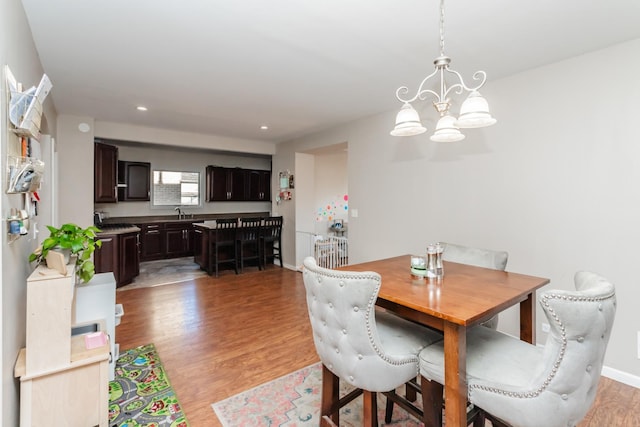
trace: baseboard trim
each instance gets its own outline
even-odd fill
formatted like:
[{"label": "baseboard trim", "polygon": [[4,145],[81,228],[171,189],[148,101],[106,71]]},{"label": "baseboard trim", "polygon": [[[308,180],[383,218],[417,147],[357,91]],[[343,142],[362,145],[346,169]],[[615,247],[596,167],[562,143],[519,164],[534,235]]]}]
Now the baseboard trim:
[{"label": "baseboard trim", "polygon": [[625,384],[640,389],[640,376],[636,376],[629,373],[605,366],[603,366],[601,374],[606,377]]}]

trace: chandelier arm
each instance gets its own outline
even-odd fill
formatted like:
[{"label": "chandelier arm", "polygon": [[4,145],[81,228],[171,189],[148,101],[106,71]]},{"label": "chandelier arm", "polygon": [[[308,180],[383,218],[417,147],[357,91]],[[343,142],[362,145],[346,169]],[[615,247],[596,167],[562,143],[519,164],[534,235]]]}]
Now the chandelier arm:
[{"label": "chandelier arm", "polygon": [[433,94],[438,100],[440,103],[440,95],[433,91],[432,90],[424,89],[423,88],[425,84],[430,78],[434,76],[440,71],[437,67],[436,70],[432,73],[423,79],[416,93],[412,98],[408,99],[403,98],[402,95],[408,95],[409,91],[408,87],[404,86],[397,89],[396,94],[397,99],[402,102],[407,103],[415,102],[414,101],[419,98],[422,100],[426,99],[426,94],[429,93]]},{"label": "chandelier arm", "polygon": [[[477,71],[473,74],[472,79],[476,81],[481,81],[478,85],[474,87],[467,86],[464,81],[462,76],[457,71],[446,68],[446,71],[455,75],[458,77],[460,83],[454,85],[450,87],[447,91],[447,93],[453,88],[459,85],[467,91],[470,92],[476,91],[482,87],[485,83],[487,78],[485,72],[481,70]],[[457,91],[460,95],[461,90]]]}]

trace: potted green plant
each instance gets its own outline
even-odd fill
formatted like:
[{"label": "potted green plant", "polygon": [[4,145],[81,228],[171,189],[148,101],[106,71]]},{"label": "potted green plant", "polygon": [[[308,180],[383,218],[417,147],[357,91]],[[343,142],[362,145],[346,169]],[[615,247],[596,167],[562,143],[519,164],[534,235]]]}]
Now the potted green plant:
[{"label": "potted green plant", "polygon": [[40,247],[29,256],[29,262],[35,262],[42,263],[46,258],[49,251],[54,250],[69,251],[71,258],[75,258],[75,274],[82,282],[87,283],[92,279],[95,273],[95,266],[91,257],[97,247],[101,247],[103,241],[96,239],[97,235],[101,230],[94,226],[90,226],[84,229],[73,223],[67,223],[58,228],[51,226],[46,226],[50,232],[50,236],[45,239]]}]

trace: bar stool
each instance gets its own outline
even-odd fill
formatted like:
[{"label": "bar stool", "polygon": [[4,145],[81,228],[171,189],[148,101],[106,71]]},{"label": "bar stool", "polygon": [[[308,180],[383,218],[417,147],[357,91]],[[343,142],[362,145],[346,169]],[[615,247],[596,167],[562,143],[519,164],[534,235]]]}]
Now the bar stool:
[{"label": "bar stool", "polygon": [[280,267],[283,268],[283,263],[281,253],[281,233],[283,221],[283,216],[278,216],[276,217],[269,217],[265,219],[261,231],[260,238],[261,260],[262,264],[266,269],[268,247],[271,247],[274,260],[277,259],[280,261]]},{"label": "bar stool", "polygon": [[238,219],[217,219],[215,231],[210,234],[210,238],[208,244],[208,254],[209,258],[207,274],[212,275],[212,269],[215,269],[215,276],[218,277],[219,265],[227,263],[234,263],[235,274],[238,274],[237,259],[235,245],[236,231]]},{"label": "bar stool", "polygon": [[262,219],[263,218],[240,218],[236,232],[235,242],[236,252],[236,256],[240,264],[240,272],[243,271],[245,261],[256,260],[259,270],[263,269],[262,268],[260,257],[260,250],[259,241]]}]

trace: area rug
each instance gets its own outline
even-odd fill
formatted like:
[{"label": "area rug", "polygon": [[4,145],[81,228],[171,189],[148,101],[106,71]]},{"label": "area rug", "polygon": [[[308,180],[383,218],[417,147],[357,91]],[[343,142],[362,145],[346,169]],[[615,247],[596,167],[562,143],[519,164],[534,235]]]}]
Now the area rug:
[{"label": "area rug", "polygon": [[[224,427],[273,427],[278,426],[285,427],[310,426],[317,427],[319,423],[322,373],[321,363],[317,363],[272,381],[213,404],[213,409]],[[391,424],[384,424],[384,413],[386,401],[382,394],[378,394],[378,415],[379,425],[384,425],[396,427],[416,427],[424,425],[395,404]],[[359,427],[363,425],[362,414],[362,395],[342,408],[340,415],[340,426],[349,427]],[[341,395],[345,394],[351,390],[341,385]]]},{"label": "area rug", "polygon": [[118,291],[123,291],[133,289],[160,286],[182,282],[206,276],[208,274],[203,270],[201,270],[199,265],[194,262],[194,257],[183,257],[179,258],[167,259],[153,261],[149,261],[140,263],[140,272],[138,276],[134,278],[133,283],[118,288]]},{"label": "area rug", "polygon": [[189,425],[183,413],[179,402],[166,374],[154,345],[148,344],[127,351],[121,354],[116,363],[114,380],[109,383],[109,427],[188,427]]}]

